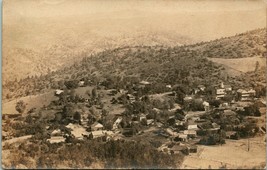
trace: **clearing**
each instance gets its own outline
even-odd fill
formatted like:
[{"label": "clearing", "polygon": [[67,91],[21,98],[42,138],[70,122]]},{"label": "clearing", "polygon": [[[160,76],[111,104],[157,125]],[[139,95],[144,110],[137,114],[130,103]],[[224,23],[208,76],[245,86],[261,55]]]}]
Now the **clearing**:
[{"label": "clearing", "polygon": [[198,153],[192,154],[186,156],[183,163],[181,167],[183,169],[190,168],[188,169],[195,168],[206,169],[210,168],[217,169],[224,166],[224,167],[234,169],[251,169],[256,167],[265,166],[266,162],[266,147],[265,149],[266,144],[262,137],[249,138],[250,144],[250,149],[248,152],[248,139],[232,140],[226,140],[226,144],[219,146],[208,146],[198,145]]},{"label": "clearing", "polygon": [[266,61],[264,57],[249,57],[245,58],[236,58],[232,59],[216,58],[207,58],[213,62],[224,65],[227,72],[232,75],[233,74],[245,73],[250,71],[254,71],[255,69],[256,64],[257,60],[259,63],[259,67],[266,67]]},{"label": "clearing", "polygon": [[56,95],[55,97],[54,95],[54,91],[49,91],[51,92],[43,93],[45,94],[34,95],[23,97],[6,102],[2,102],[2,114],[16,114],[18,113],[15,108],[17,102],[21,100],[25,102],[23,103],[26,103],[26,110],[23,112],[26,113],[32,108],[40,108],[45,105],[47,105],[52,101],[57,99]]}]

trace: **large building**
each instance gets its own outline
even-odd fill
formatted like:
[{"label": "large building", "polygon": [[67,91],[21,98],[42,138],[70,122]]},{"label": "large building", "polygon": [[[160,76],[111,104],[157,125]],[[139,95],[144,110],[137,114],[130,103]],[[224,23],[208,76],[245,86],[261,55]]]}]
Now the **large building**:
[{"label": "large building", "polygon": [[216,99],[222,99],[227,93],[232,91],[232,87],[229,85],[225,85],[223,84],[225,83],[221,82],[220,86],[219,86],[215,88],[216,94]]},{"label": "large building", "polygon": [[238,95],[238,99],[241,101],[250,101],[254,100],[255,94],[256,96],[256,91],[252,89],[246,90],[242,89],[238,89],[237,91]]}]

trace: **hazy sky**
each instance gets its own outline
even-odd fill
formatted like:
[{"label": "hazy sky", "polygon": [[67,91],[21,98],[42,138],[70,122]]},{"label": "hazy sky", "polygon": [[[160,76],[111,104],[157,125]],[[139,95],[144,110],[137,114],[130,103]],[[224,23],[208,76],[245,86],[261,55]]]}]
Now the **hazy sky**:
[{"label": "hazy sky", "polygon": [[[41,18],[43,23],[45,21],[44,17],[57,19],[62,17],[66,18],[70,17],[69,23],[81,22],[81,17],[85,20],[91,22],[96,22],[93,20],[107,19],[101,24],[104,26],[110,18],[109,25],[119,26],[123,23],[112,21],[113,19],[124,18],[127,23],[132,22],[129,27],[136,25],[138,26],[139,21],[138,18],[150,18],[144,21],[148,24],[143,24],[142,28],[147,29],[150,27],[159,27],[165,31],[170,28],[177,31],[186,36],[195,37],[198,41],[199,39],[208,40],[228,36],[254,29],[266,27],[266,3],[262,0],[4,0],[3,7],[3,25],[17,25],[19,28],[22,21],[31,21],[31,18]],[[108,27],[105,32],[109,31]],[[80,21],[77,20],[79,16]]]},{"label": "hazy sky", "polygon": [[266,9],[266,6],[263,0],[4,0],[4,14],[10,16],[14,15],[33,16],[37,17],[40,16],[68,15],[84,14],[93,13],[98,13],[125,10],[131,11],[132,10],[138,10],[150,12],[165,12],[170,13],[183,12],[187,11],[189,12],[202,11],[206,12],[215,11],[219,12],[222,11],[240,11],[255,10],[262,11]]}]

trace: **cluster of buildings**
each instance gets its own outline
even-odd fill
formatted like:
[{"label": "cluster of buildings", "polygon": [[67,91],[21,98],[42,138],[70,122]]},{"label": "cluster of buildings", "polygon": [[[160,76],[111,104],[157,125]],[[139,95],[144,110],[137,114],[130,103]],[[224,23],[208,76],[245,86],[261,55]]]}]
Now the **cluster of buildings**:
[{"label": "cluster of buildings", "polygon": [[[256,91],[252,88],[248,88],[250,89],[240,89],[236,90],[237,96],[237,100],[242,101],[253,101],[256,95]],[[215,87],[216,93],[216,99],[220,99],[224,98],[227,94],[234,94],[234,92],[231,86],[229,85],[224,85],[224,84],[222,81],[221,84],[219,86]]]},{"label": "cluster of buildings", "polygon": [[[238,104],[244,102],[254,102],[256,94],[255,90],[251,88],[247,89],[239,89],[235,90],[229,85],[225,85],[222,81],[219,86],[215,86],[213,94],[216,100],[220,100],[229,95],[235,96],[235,101],[227,103],[226,101],[217,108],[212,107],[210,103],[204,100],[205,95],[195,95],[201,92],[205,92],[206,88],[204,85],[200,85],[193,89],[193,93],[184,97],[184,101],[191,101],[196,99],[195,96],[199,96],[197,100],[203,107],[203,111],[184,111],[182,106],[176,103],[168,111],[167,119],[163,120],[155,119],[150,115],[142,113],[131,115],[131,119],[126,121],[130,124],[127,126],[122,126],[123,122],[125,122],[125,117],[121,114],[123,111],[115,115],[111,129],[107,130],[104,125],[96,121],[89,125],[87,117],[82,116],[80,123],[70,123],[63,128],[61,127],[56,129],[48,126],[47,129],[50,135],[49,142],[54,143],[65,142],[69,138],[80,140],[101,138],[110,139],[120,139],[124,137],[131,137],[137,135],[141,135],[148,129],[152,128],[160,130],[156,133],[162,137],[167,138],[169,142],[162,144],[158,149],[163,152],[171,154],[182,153],[186,154],[197,151],[197,147],[195,144],[204,136],[208,134],[219,134],[222,129],[226,131],[226,138],[235,139],[239,138],[237,129],[243,128],[240,122],[237,118],[237,110],[244,110],[244,106]],[[123,90],[110,89],[112,90],[106,90],[108,95],[113,96],[117,94],[126,94],[127,103],[131,104],[135,103],[137,99],[135,94],[130,94]],[[211,114],[225,117],[234,122],[234,126],[228,125],[222,128],[216,120],[207,119],[205,116]],[[169,92],[151,95],[157,97],[162,96],[173,97],[172,86],[170,85],[165,85]],[[151,83],[146,81],[141,81],[137,87],[143,88],[147,86],[151,86]],[[153,108],[153,112],[158,115],[162,115],[163,111],[158,107]],[[260,106],[261,115],[266,113],[266,102]],[[58,89],[55,91],[55,95],[58,96],[65,92],[64,90]],[[260,127],[260,132],[266,133],[266,127]],[[83,87],[84,85],[84,81],[80,81],[78,86]],[[116,102],[111,100],[111,104],[117,104],[119,100]],[[9,115],[5,115],[4,119]]]}]

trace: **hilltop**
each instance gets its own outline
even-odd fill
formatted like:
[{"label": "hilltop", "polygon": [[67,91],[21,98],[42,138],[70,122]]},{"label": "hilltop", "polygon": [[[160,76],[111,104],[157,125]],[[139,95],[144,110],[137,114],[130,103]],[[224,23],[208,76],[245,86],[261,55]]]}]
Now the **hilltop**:
[{"label": "hilltop", "polygon": [[[47,70],[48,74],[44,74],[40,76],[29,76],[25,79],[13,82],[11,81],[3,86],[4,89],[3,98],[10,98],[10,96],[23,96],[31,94],[37,94],[41,92],[45,89],[54,88],[60,88],[60,84],[65,81],[72,80],[79,80],[83,79],[93,81],[93,83],[98,83],[104,80],[119,82],[121,85],[130,80],[147,80],[155,83],[172,84],[182,84],[192,86],[196,84],[209,84],[211,81],[215,83],[221,80],[241,75],[242,74],[230,60],[247,57],[246,61],[250,61],[249,57],[257,56],[260,61],[264,61],[263,57],[266,53],[264,40],[265,29],[256,30],[234,36],[208,42],[185,46],[180,46],[168,47],[160,45],[154,46],[126,46],[92,54],[86,52],[74,57],[82,58],[70,66],[61,68],[58,65],[58,70]],[[236,49],[242,49],[242,55],[236,55]],[[255,65],[250,63],[251,68],[246,71],[254,70]],[[240,62],[239,67],[245,66],[248,63]],[[264,70],[266,65],[261,62],[260,67]],[[237,74],[230,74],[234,69],[237,70]],[[38,62],[44,65],[50,65],[46,62]],[[29,64],[27,65],[31,68],[35,68]],[[233,47],[231,49],[229,53],[229,46]],[[220,60],[214,58],[219,56]],[[253,41],[249,41],[252,36]],[[260,49],[257,53],[254,52]],[[210,62],[209,58],[213,59]],[[213,55],[207,55],[208,53]]]},{"label": "hilltop", "polygon": [[213,58],[240,58],[258,56],[265,56],[266,52],[266,28],[262,28],[264,29],[258,29],[235,35],[235,36],[230,37],[226,37],[207,42],[203,42],[188,46],[192,49],[199,51],[203,56]]}]

